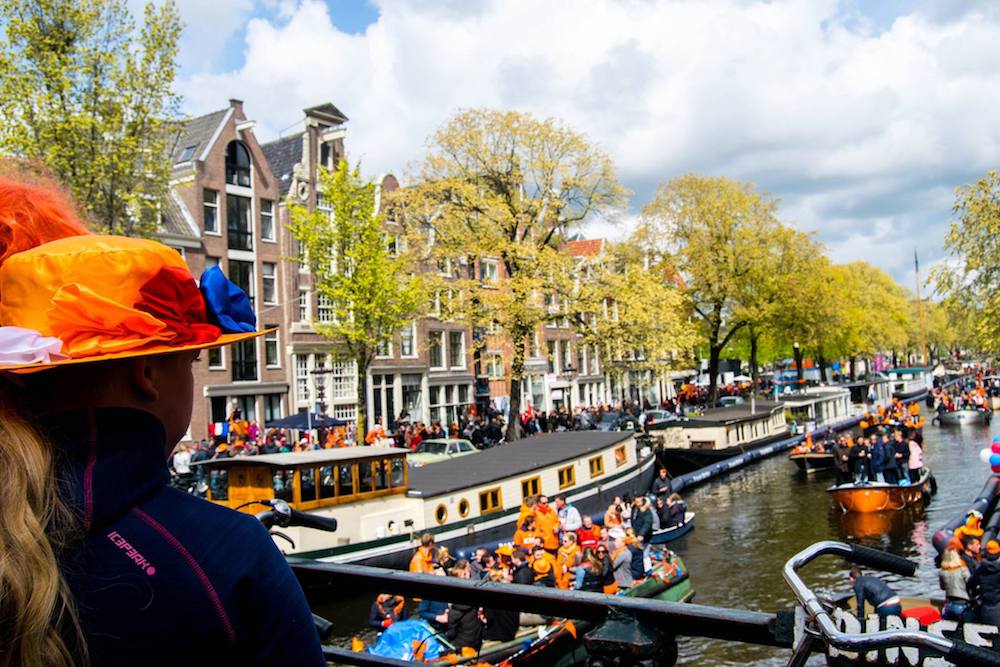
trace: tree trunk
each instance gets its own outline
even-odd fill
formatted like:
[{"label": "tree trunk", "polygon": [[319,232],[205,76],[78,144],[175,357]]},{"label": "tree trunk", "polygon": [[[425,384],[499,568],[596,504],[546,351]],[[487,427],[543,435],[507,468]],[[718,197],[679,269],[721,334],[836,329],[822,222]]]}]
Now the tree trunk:
[{"label": "tree trunk", "polygon": [[758,376],[757,353],[759,338],[759,334],[751,332],[750,337],[750,358],[751,390],[752,394],[757,392],[758,384]]},{"label": "tree trunk", "polygon": [[528,335],[520,328],[513,332],[513,356],[512,360],[509,395],[510,399],[505,435],[505,441],[510,442],[519,439],[523,436],[523,430],[520,420],[520,411],[522,400],[522,385],[524,374],[525,347]]},{"label": "tree trunk", "polygon": [[852,355],[850,358],[850,378],[853,383],[857,378],[856,368],[857,364],[857,357]]},{"label": "tree trunk", "polygon": [[710,344],[710,354],[708,370],[709,376],[709,392],[708,399],[709,407],[713,407],[717,400],[717,378],[719,367],[719,360],[721,352],[721,346],[714,342]]},{"label": "tree trunk", "polygon": [[357,394],[356,419],[357,437],[356,444],[361,445],[365,444],[365,439],[367,432],[367,380],[368,364],[363,356],[355,359],[357,369]]},{"label": "tree trunk", "polygon": [[826,379],[827,371],[827,362],[824,355],[820,354],[818,358],[819,362],[820,374],[820,382],[827,382],[827,377]]},{"label": "tree trunk", "polygon": [[796,367],[796,389],[798,389],[804,382],[803,355],[800,347],[796,345],[793,349],[794,359]]},{"label": "tree trunk", "polygon": [[893,367],[895,368],[899,366],[898,361],[898,356],[897,352],[894,348],[892,351],[892,355]]}]

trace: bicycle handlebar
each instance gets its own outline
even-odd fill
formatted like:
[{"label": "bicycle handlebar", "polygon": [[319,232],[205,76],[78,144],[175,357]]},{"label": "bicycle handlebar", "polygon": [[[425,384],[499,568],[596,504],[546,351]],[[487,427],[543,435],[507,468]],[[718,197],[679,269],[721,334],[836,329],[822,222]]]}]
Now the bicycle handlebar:
[{"label": "bicycle handlebar", "polygon": [[337,531],[338,521],[332,517],[326,517],[310,514],[293,509],[286,501],[278,499],[253,501],[245,505],[260,504],[272,508],[256,514],[256,518],[268,529],[276,525],[283,528],[294,526],[310,528],[330,532]]},{"label": "bicycle handlebar", "polygon": [[889,630],[870,633],[844,633],[839,630],[827,610],[797,574],[797,570],[821,555],[835,554],[857,564],[862,564],[909,576],[915,572],[916,565],[906,559],[862,546],[833,541],[825,541],[816,543],[796,554],[785,563],[783,576],[808,616],[815,620],[818,632],[824,642],[844,651],[861,652],[891,647],[906,646],[927,649],[957,663],[987,667],[1000,667],[1000,653],[970,645],[962,641],[949,639],[923,631],[903,630]]}]

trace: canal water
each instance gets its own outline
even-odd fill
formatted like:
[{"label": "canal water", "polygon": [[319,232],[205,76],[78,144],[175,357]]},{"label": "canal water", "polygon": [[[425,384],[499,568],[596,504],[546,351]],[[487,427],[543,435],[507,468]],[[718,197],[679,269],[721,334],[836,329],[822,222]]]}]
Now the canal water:
[{"label": "canal water", "polygon": [[[792,609],[793,597],[781,575],[781,567],[792,554],[817,541],[831,538],[856,542],[904,556],[920,563],[913,579],[886,574],[883,578],[903,595],[928,595],[939,591],[931,537],[938,528],[963,511],[976,496],[990,474],[987,466],[978,459],[978,452],[1000,433],[1000,424],[938,427],[925,426],[925,462],[937,477],[939,492],[927,509],[893,514],[846,515],[834,509],[826,491],[833,473],[807,478],[782,454],[691,490],[684,497],[697,514],[695,530],[670,545],[688,564],[698,603],[768,612]],[[790,651],[696,638],[679,638],[679,665],[784,665]],[[364,630],[371,598],[342,600],[316,608],[338,627],[335,645],[349,646],[352,634],[371,640],[374,635]],[[804,580],[818,592],[829,594],[850,590],[845,562],[826,556],[803,570]],[[825,664],[818,656],[809,665]]]}]

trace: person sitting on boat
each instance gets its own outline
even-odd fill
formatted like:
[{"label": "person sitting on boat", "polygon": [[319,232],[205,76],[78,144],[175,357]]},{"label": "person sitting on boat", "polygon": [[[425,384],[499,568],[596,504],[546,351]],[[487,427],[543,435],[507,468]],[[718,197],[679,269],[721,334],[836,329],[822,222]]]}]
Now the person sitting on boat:
[{"label": "person sitting on boat", "polygon": [[[515,610],[499,608],[488,608],[483,608],[483,615],[485,619],[484,640],[504,642],[513,640],[517,633],[519,626],[519,612]],[[489,580],[497,584],[505,581],[503,572],[493,569],[489,574]]]},{"label": "person sitting on boat", "polygon": [[971,599],[975,600],[976,606],[976,614],[979,622],[991,625],[1000,626],[1000,544],[995,540],[989,540],[986,547],[985,559],[977,565],[968,582],[967,587]]},{"label": "person sitting on boat", "polygon": [[672,493],[668,499],[667,517],[667,521],[660,524],[665,527],[670,527],[682,525],[686,519],[687,506],[685,502],[678,493]]},{"label": "person sitting on boat", "polygon": [[486,547],[478,547],[475,552],[470,564],[472,571],[472,579],[477,581],[486,579],[489,571],[495,566],[495,560],[492,553]]},{"label": "person sitting on boat", "polygon": [[608,550],[604,547],[599,547],[598,549],[586,552],[580,567],[578,569],[574,589],[590,592],[605,592],[608,569],[605,565],[605,560],[601,558],[599,553],[602,549],[606,557]]},{"label": "person sitting on boat", "polygon": [[534,574],[529,564],[528,551],[520,547],[515,546],[512,550],[510,555],[511,567],[511,577],[512,583],[527,585],[531,585],[534,580]]},{"label": "person sitting on boat", "polygon": [[590,515],[585,514],[582,518],[582,527],[577,530],[577,545],[581,550],[592,549],[598,545],[601,531],[600,527],[595,525]]},{"label": "person sitting on boat", "polygon": [[871,477],[871,469],[870,450],[866,436],[859,437],[855,446],[851,449],[850,458],[854,475],[854,482],[858,485],[868,484]]},{"label": "person sitting on boat", "polygon": [[380,594],[373,603],[370,610],[368,621],[368,626],[380,630],[387,628],[397,621],[404,620],[408,617],[405,598],[392,594]]},{"label": "person sitting on boat", "polygon": [[555,498],[555,504],[559,520],[560,528],[560,533],[569,532],[574,532],[582,526],[582,519],[580,513],[572,504],[568,503],[565,495],[560,495]]},{"label": "person sitting on boat", "polygon": [[671,492],[672,483],[670,478],[669,478],[667,469],[660,467],[657,475],[654,479],[651,486],[651,491],[656,498],[666,499]]},{"label": "person sitting on boat", "polygon": [[910,452],[908,443],[904,438],[902,430],[896,429],[893,434],[894,461],[899,484],[907,484],[910,482],[908,472],[908,467]]},{"label": "person sitting on boat", "polygon": [[[631,588],[633,584],[633,569],[632,565],[633,557],[633,550],[629,549],[629,542],[634,545],[636,541],[633,535],[626,537],[620,537],[615,540],[614,549],[611,555],[611,561],[614,578],[616,584],[619,592],[624,592]],[[638,549],[640,561],[642,560],[641,549]]]},{"label": "person sitting on boat", "polygon": [[610,505],[605,513],[604,520],[604,527],[608,532],[609,536],[613,538],[619,535],[624,535],[623,520],[622,516],[621,499],[616,497]]},{"label": "person sitting on boat", "polygon": [[857,616],[861,619],[865,614],[864,602],[870,603],[880,618],[884,619],[889,616],[901,616],[902,612],[901,601],[897,593],[878,577],[871,575],[863,575],[858,567],[852,567],[849,573],[849,578],[852,584],[856,602]]},{"label": "person sitting on boat", "polygon": [[939,575],[940,586],[945,591],[946,601],[942,611],[942,618],[946,620],[961,621],[972,621],[974,617],[970,604],[967,583],[971,576],[971,572],[962,559],[958,551],[952,548],[947,548],[942,556]]},{"label": "person sitting on boat", "polygon": [[436,553],[434,536],[430,533],[424,533],[421,537],[420,543],[412,557],[409,566],[410,573],[432,573],[434,563],[436,562]]},{"label": "person sitting on boat", "polygon": [[549,506],[548,497],[543,495],[538,498],[535,510],[535,521],[537,533],[542,539],[545,549],[554,556],[559,546],[559,540],[558,536],[560,523],[558,514],[555,509]]},{"label": "person sitting on boat", "polygon": [[[456,603],[452,603],[448,613],[446,636],[455,648],[460,650],[462,656],[475,655],[479,650],[483,641],[484,620],[482,608],[475,606]],[[451,576],[464,579],[469,579],[471,575],[468,560],[459,560],[451,570]]]},{"label": "person sitting on boat", "polygon": [[850,482],[850,448],[848,447],[846,438],[840,437],[833,449],[834,460],[836,476],[836,483],[838,486]]},{"label": "person sitting on boat", "polygon": [[563,541],[556,558],[556,581],[557,587],[565,590],[571,588],[571,582],[575,579],[576,571],[580,558],[580,550],[577,544],[577,534],[574,532],[565,532],[562,537]]},{"label": "person sitting on boat", "polygon": [[[420,599],[417,605],[416,612],[418,617],[426,621],[435,629],[443,632],[447,627],[448,614],[449,606],[447,602]],[[440,564],[436,563],[432,566],[431,573],[437,576],[446,576],[446,572]]]},{"label": "person sitting on boat", "polygon": [[435,561],[439,564],[448,572],[455,566],[456,562],[455,557],[451,555],[449,549],[444,546],[440,546],[437,550]]},{"label": "person sitting on boat", "polygon": [[523,521],[514,535],[514,545],[526,549],[534,549],[536,538],[538,534],[536,527],[536,521],[534,516],[528,515]]},{"label": "person sitting on boat", "polygon": [[554,588],[556,586],[555,569],[555,559],[547,551],[543,546],[536,546],[532,554],[530,565],[533,575],[532,585]]}]

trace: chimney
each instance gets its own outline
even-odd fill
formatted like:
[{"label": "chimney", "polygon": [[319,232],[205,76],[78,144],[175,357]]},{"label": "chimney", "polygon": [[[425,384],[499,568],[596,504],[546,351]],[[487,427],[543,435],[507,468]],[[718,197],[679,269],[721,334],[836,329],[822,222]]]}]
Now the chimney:
[{"label": "chimney", "polygon": [[229,103],[230,107],[234,109],[238,114],[242,114],[243,110],[243,101],[235,98],[230,98]]}]

